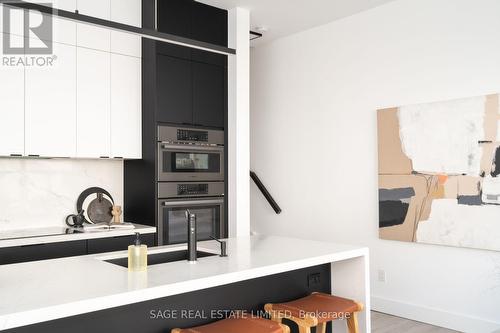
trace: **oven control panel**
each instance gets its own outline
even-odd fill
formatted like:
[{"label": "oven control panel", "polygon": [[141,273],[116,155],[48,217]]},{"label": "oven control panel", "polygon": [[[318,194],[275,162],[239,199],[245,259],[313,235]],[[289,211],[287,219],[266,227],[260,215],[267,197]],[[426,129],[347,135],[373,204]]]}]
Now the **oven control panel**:
[{"label": "oven control panel", "polygon": [[201,131],[182,129],[177,129],[177,140],[182,141],[191,141],[204,142],[208,142],[208,132],[206,131]]},{"label": "oven control panel", "polygon": [[177,187],[177,194],[180,195],[201,195],[208,194],[208,184],[179,184]]}]

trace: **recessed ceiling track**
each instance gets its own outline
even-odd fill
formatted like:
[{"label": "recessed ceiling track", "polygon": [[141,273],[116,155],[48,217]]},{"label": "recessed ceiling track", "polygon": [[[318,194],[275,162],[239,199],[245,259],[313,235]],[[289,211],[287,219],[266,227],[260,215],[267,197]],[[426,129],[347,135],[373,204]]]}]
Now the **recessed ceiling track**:
[{"label": "recessed ceiling track", "polygon": [[54,8],[38,4],[17,0],[0,0],[0,3],[13,7],[18,8],[38,11],[42,13],[59,17],[74,21],[107,28],[118,31],[129,33],[146,38],[174,44],[221,54],[232,55],[236,55],[236,50],[234,49],[195,40],[174,35],[124,24],[81,14]]}]

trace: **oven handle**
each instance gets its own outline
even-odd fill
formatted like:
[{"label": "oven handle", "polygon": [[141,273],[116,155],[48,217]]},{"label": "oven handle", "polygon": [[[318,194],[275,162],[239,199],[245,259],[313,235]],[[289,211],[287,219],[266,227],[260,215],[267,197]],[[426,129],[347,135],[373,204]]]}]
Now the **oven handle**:
[{"label": "oven handle", "polygon": [[191,145],[183,145],[167,144],[163,144],[162,142],[161,147],[162,149],[166,149],[187,150],[191,150],[212,151],[224,151],[224,147],[220,146],[211,146]]},{"label": "oven handle", "polygon": [[196,200],[176,201],[166,201],[161,204],[164,206],[179,206],[200,205],[220,204],[224,204],[224,199],[216,199],[212,200]]}]

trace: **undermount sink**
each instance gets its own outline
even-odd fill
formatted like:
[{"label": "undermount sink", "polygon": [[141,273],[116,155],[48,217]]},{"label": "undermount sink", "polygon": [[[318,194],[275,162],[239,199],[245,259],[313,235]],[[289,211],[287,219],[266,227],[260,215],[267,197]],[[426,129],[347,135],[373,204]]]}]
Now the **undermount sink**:
[{"label": "undermount sink", "polygon": [[[148,254],[148,266],[179,261],[186,260],[188,259],[188,250],[177,250],[179,251],[174,251]],[[104,260],[106,262],[117,265],[127,268],[128,266],[128,257],[122,257],[120,258]],[[200,251],[197,251],[197,257],[200,258],[211,256],[215,256],[217,254]]]}]

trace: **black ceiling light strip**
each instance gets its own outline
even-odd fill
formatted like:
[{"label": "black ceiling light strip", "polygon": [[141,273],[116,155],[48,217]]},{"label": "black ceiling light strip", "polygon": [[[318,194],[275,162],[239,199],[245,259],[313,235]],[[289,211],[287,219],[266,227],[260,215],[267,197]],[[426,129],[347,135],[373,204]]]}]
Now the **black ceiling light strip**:
[{"label": "black ceiling light strip", "polygon": [[138,35],[143,37],[160,41],[189,47],[216,53],[223,54],[232,55],[236,54],[236,50],[234,49],[178,36],[170,34],[159,32],[155,30],[147,29],[142,28],[120,23],[72,12],[54,8],[38,4],[17,0],[0,0],[0,3],[13,7],[30,10],[35,10],[45,14],[51,15],[75,21],[89,24]]}]

